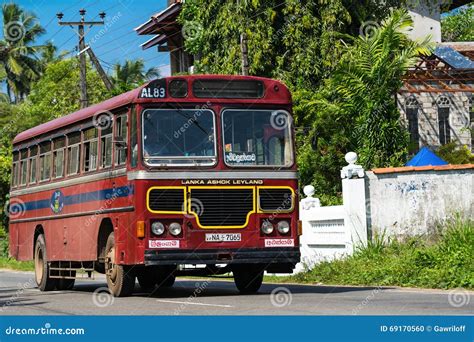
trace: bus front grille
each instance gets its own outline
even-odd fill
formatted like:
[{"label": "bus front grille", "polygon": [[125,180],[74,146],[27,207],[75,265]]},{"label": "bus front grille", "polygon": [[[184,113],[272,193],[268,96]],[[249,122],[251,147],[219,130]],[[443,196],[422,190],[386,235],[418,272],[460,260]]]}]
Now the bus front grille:
[{"label": "bus front grille", "polygon": [[245,227],[248,222],[248,218],[251,212],[254,212],[255,205],[254,202],[254,188],[250,187],[246,188],[204,188],[206,189],[194,188],[190,188],[190,211],[196,215],[199,225],[204,228],[230,228]]},{"label": "bus front grille", "polygon": [[184,202],[185,195],[184,188],[153,187],[149,190],[148,197],[148,205],[149,209],[153,212],[160,213],[166,213],[183,212],[185,207]]},{"label": "bus front grille", "polygon": [[259,189],[259,208],[265,212],[272,211],[290,211],[293,207],[293,191],[289,188],[263,188],[263,187]]}]

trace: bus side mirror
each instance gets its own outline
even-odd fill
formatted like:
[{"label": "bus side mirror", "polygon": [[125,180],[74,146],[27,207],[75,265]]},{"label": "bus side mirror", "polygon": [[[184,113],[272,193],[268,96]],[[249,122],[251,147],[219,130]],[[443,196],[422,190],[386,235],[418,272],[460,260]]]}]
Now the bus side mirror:
[{"label": "bus side mirror", "polygon": [[121,149],[125,149],[127,148],[127,144],[125,140],[122,139],[122,137],[114,137],[114,143],[116,147],[116,148]]}]

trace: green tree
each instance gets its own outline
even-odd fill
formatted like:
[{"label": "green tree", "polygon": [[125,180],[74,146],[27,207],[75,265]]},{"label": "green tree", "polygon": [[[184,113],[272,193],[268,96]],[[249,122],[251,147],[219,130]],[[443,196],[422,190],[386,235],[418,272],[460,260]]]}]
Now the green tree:
[{"label": "green tree", "polygon": [[20,8],[17,4],[11,3],[4,3],[2,7],[3,37],[0,41],[0,67],[1,71],[4,75],[3,81],[6,81],[8,94],[10,98],[17,102],[23,98],[30,90],[32,81],[38,79],[41,72],[41,64],[38,60],[38,54],[41,50],[43,46],[34,45],[36,39],[46,31],[38,23],[35,15]]},{"label": "green tree", "polygon": [[148,80],[160,77],[159,69],[155,67],[150,68],[147,70],[145,70],[145,65],[143,60],[139,59],[137,60],[127,60],[122,64],[118,63],[114,65],[112,80],[116,88],[115,93],[121,93],[133,89],[139,86]]},{"label": "green tree", "polygon": [[454,13],[446,15],[442,20],[441,23],[442,40],[447,42],[464,41],[474,41],[474,4],[472,3],[460,9]]}]

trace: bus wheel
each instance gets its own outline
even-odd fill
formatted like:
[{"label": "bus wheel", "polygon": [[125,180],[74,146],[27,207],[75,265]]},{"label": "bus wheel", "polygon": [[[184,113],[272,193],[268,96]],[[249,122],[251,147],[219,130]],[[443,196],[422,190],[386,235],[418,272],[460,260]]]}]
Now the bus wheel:
[{"label": "bus wheel", "polygon": [[131,268],[127,266],[123,265],[119,265],[115,263],[115,242],[114,235],[112,232],[108,237],[106,245],[106,253],[105,266],[106,276],[108,287],[111,293],[116,297],[123,297],[128,296],[133,293],[134,288],[135,284],[135,276]]},{"label": "bus wheel", "polygon": [[[75,283],[75,279],[74,279],[60,278],[62,279],[58,279],[56,288],[58,289],[56,290],[69,290],[73,289]],[[76,276],[76,271],[71,271],[71,273],[65,271],[63,275],[67,275],[66,274],[69,276],[74,277]]]},{"label": "bus wheel", "polygon": [[38,287],[41,291],[50,291],[55,288],[57,283],[57,279],[50,278],[50,272],[47,257],[46,246],[44,237],[42,234],[37,237],[35,247],[34,259],[35,271],[35,280]]},{"label": "bus wheel", "polygon": [[235,284],[241,294],[249,294],[256,293],[262,285],[263,280],[264,270],[258,265],[235,265],[232,269]]},{"label": "bus wheel", "polygon": [[142,291],[145,292],[152,292],[155,288],[156,282],[156,278],[154,274],[150,271],[145,269],[142,269],[137,275],[138,282]]}]

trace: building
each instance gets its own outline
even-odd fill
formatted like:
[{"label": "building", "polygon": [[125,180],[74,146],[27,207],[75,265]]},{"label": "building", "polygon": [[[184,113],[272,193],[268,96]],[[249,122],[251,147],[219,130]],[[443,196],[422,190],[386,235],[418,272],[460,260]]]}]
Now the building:
[{"label": "building", "polygon": [[181,10],[182,0],[168,0],[168,7],[162,11],[155,14],[134,30],[140,35],[152,35],[151,39],[141,45],[142,49],[157,48],[158,52],[170,52],[170,64],[171,74],[188,72],[190,67],[193,63],[193,56],[184,51],[184,40],[182,26],[177,22],[177,18]]}]

